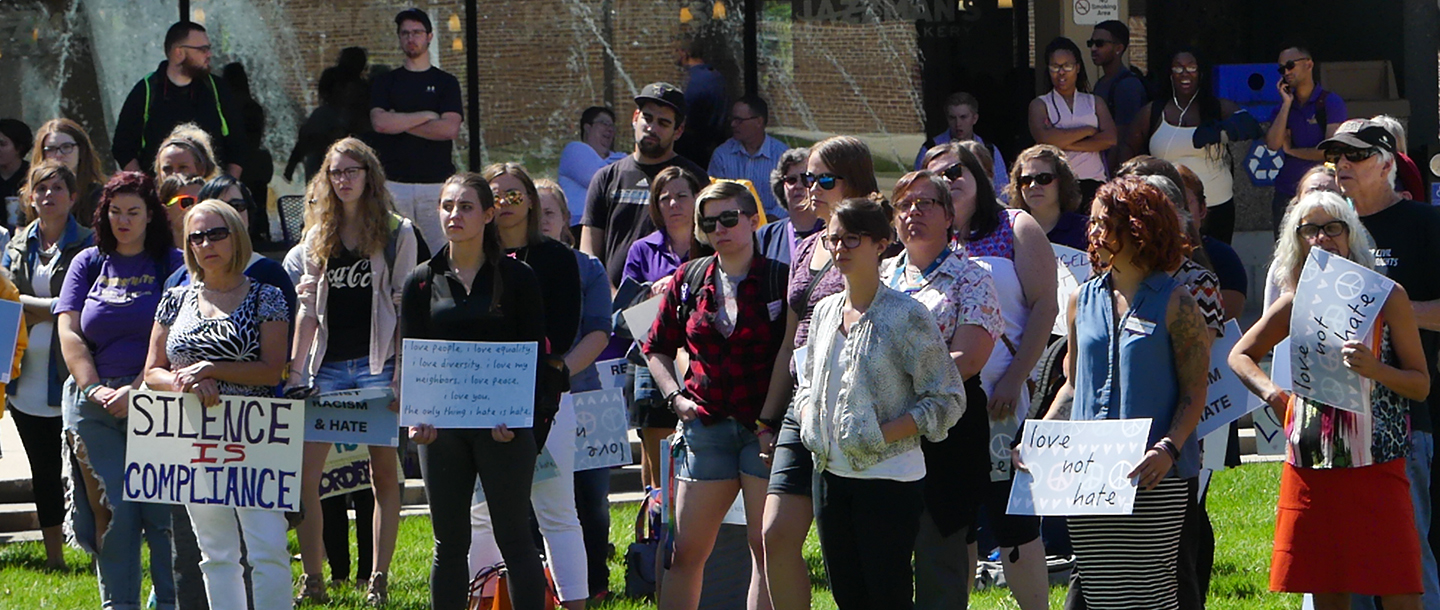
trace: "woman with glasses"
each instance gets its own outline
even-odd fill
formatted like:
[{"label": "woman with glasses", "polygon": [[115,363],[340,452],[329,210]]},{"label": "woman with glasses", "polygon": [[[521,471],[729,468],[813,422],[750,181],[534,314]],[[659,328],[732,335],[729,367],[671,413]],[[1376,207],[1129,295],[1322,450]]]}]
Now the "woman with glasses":
[{"label": "woman with glasses", "polygon": [[[397,278],[416,265],[417,234],[408,220],[395,214],[382,167],[372,149],[356,138],[345,138],[331,145],[320,170],[307,189],[315,199],[307,208],[303,278],[296,291],[301,295],[286,394],[378,388],[390,389],[398,401],[397,359],[400,353],[399,306],[402,284]],[[398,531],[400,500],[396,448],[371,445],[369,449],[371,478],[375,500],[374,571],[368,579],[367,603],[384,604],[388,599],[388,574]],[[298,601],[328,601],[323,575],[323,517],[320,508],[319,484],[331,443],[306,442],[302,478],[302,501],[307,508],[299,529],[303,566]],[[398,412],[398,402],[391,402],[389,409]]]},{"label": "woman with glasses", "polygon": [[965,384],[966,411],[944,441],[938,443],[922,442],[926,471],[924,492],[925,506],[915,544],[916,604],[921,608],[964,608],[968,602],[968,582],[974,572],[968,559],[967,536],[974,526],[980,498],[974,491],[989,482],[989,430],[985,396],[979,375],[1004,327],[991,274],[970,258],[964,249],[951,248],[953,213],[948,182],[924,169],[902,177],[895,186],[896,228],[905,251],[882,264],[881,278],[885,286],[914,298],[928,308]]},{"label": "woman with glasses", "polygon": [[1012,206],[1029,213],[1045,232],[1050,242],[1083,251],[1088,248],[1086,216],[1076,212],[1081,203],[1079,182],[1071,169],[1063,151],[1050,145],[1039,144],[1022,151],[1012,168],[1011,185],[1007,190]]},{"label": "woman with glasses", "polygon": [[70,213],[78,198],[76,177],[60,161],[44,160],[32,166],[26,179],[27,215],[36,219],[17,230],[15,237],[7,243],[1,263],[6,279],[12,280],[24,310],[24,327],[28,329],[29,345],[24,351],[21,372],[7,387],[8,405],[30,462],[36,511],[46,550],[46,565],[50,568],[63,567],[65,496],[62,469],[62,385],[69,375],[60,349],[53,308],[67,272],[77,254],[93,244],[93,232],[80,225]]},{"label": "woman with glasses", "polygon": [[[571,216],[577,219],[583,216],[584,206],[589,185],[595,173],[600,169],[626,156],[624,152],[613,150],[616,122],[615,112],[605,106],[590,106],[582,112],[579,125],[579,140],[567,143],[561,153],[558,170],[559,181],[569,203]],[[578,226],[575,230],[578,235]]]},{"label": "woman with glasses", "polygon": [[1080,182],[1082,207],[1087,209],[1096,191],[1108,176],[1103,153],[1117,144],[1118,133],[1105,103],[1089,93],[1089,83],[1079,49],[1069,38],[1057,37],[1046,46],[1044,54],[1048,70],[1050,91],[1032,101],[1029,106],[1029,130],[1035,142],[1061,148]]},{"label": "woman with glasses", "polygon": [[[1302,198],[1310,193],[1320,191],[1340,194],[1336,169],[1328,164],[1317,164],[1303,175],[1298,184],[1297,195],[1287,206],[1291,207]],[[1265,290],[1263,296],[1266,309],[1284,292],[1282,273],[1272,266],[1267,274]]]},{"label": "woman with glasses", "polygon": [[[965,250],[974,261],[989,270],[995,285],[1005,326],[979,375],[988,400],[986,405],[992,429],[1022,424],[1031,407],[1027,380],[1047,346],[1058,311],[1056,258],[1044,231],[1031,215],[1017,209],[1003,208],[996,199],[978,157],[955,142],[932,148],[922,161],[927,168],[948,180],[953,206],[954,248]],[[1011,590],[1022,609],[1045,608],[1048,602],[1048,584],[1044,548],[1040,538],[1039,517],[1006,514],[1012,479],[1009,474],[996,473],[1003,479],[982,485],[981,524],[989,529],[1001,551],[1002,565]],[[972,535],[972,557],[979,552]]]},{"label": "woman with glasses", "polygon": [[139,172],[119,172],[106,184],[96,218],[96,246],[81,251],[71,262],[53,311],[58,315],[57,330],[69,375],[61,396],[72,484],[71,523],[77,544],[95,556],[102,607],[140,608],[142,534],[148,546],[152,585],[159,607],[175,607],[175,589],[171,568],[170,505],[126,501],[123,497],[129,392],[142,384],[145,358],[156,308],[161,299],[163,279],[184,263],[181,253],[173,247],[163,207],[155,196],[152,179]]},{"label": "woman with glasses", "polygon": [[757,231],[756,237],[762,252],[767,258],[789,265],[800,242],[823,228],[823,219],[816,216],[813,210],[803,204],[807,198],[808,191],[802,180],[810,150],[806,148],[793,148],[783,152],[771,174],[771,187],[777,201],[781,203],[789,215],[785,218],[768,223]]},{"label": "woman with glasses", "polygon": [[[681,422],[676,465],[676,524],[673,555],[657,605],[663,610],[693,610],[699,606],[704,569],[725,514],[738,493],[743,497],[752,563],[747,608],[764,608],[769,597],[762,540],[765,490],[770,469],[762,458],[757,426],[769,390],[787,377],[785,363],[777,360],[785,334],[784,301],[788,267],[760,256],[753,240],[759,206],[747,188],[737,182],[721,181],[702,190],[695,201],[696,239],[715,250],[715,255],[693,259],[679,267],[662,296],[659,313],[642,347],[655,383]],[[691,358],[682,376],[675,369],[675,354],[683,348]]]},{"label": "woman with glasses", "polygon": [[1409,434],[1408,410],[1413,401],[1424,401],[1429,391],[1430,378],[1413,308],[1404,288],[1396,284],[1383,305],[1374,337],[1348,342],[1342,352],[1346,368],[1373,382],[1370,394],[1370,413],[1361,416],[1294,395],[1266,374],[1258,363],[1289,333],[1295,289],[1310,249],[1315,247],[1373,269],[1372,241],[1352,206],[1335,193],[1317,192],[1301,196],[1286,213],[1281,237],[1270,268],[1281,270],[1284,291],[1232,350],[1228,362],[1248,388],[1285,417],[1286,457],[1281,480],[1270,584],[1271,590],[1313,594],[1317,610],[1350,608],[1350,595],[1381,596],[1385,608],[1419,608],[1423,585],[1420,555],[1405,463]]},{"label": "woman with glasses", "polygon": [[[844,278],[844,291],[823,299],[814,310],[811,337],[794,400],[801,422],[801,436],[818,472],[816,511],[821,546],[832,591],[838,608],[913,608],[911,557],[925,504],[923,488],[930,467],[921,448],[921,437],[933,443],[942,443],[965,411],[965,389],[955,361],[937,329],[937,322],[924,304],[881,282],[880,260],[891,239],[893,208],[879,197],[846,199],[837,206],[821,240]],[[948,586],[966,587],[963,580]]]},{"label": "woman with glasses", "polygon": [[[791,375],[774,378],[758,422],[761,453],[772,464],[764,517],[765,568],[773,607],[777,610],[810,609],[811,601],[809,570],[802,549],[814,515],[813,505],[814,465],[810,452],[801,441],[799,417],[790,399],[799,380],[793,376],[802,362],[794,355],[808,345],[811,314],[819,300],[844,290],[843,275],[836,269],[830,251],[819,245],[824,231],[816,231],[796,247],[786,294],[787,307],[785,338],[777,358]],[[834,136],[812,146],[799,182],[807,191],[799,206],[801,214],[809,212],[821,223],[828,221],[835,205],[848,198],[862,198],[878,192],[870,149],[863,141],[851,136]],[[792,219],[798,208],[791,208]]]},{"label": "woman with glasses", "polygon": [[36,133],[34,146],[31,151],[30,163],[33,168],[45,160],[56,160],[65,165],[75,176],[77,201],[70,212],[83,227],[91,227],[95,221],[94,215],[105,179],[95,148],[88,135],[80,125],[69,119],[59,118],[45,122]]},{"label": "woman with glasses", "polygon": [[[185,215],[185,263],[196,282],[166,291],[157,308],[144,379],[150,389],[197,394],[204,408],[218,405],[222,396],[273,396],[286,365],[289,311],[279,288],[252,281],[242,273],[252,253],[248,234],[239,215],[226,203],[209,199],[190,208]],[[244,610],[253,599],[254,608],[292,608],[286,516],[281,511],[190,504],[186,506],[203,560],[201,564],[210,608]],[[245,565],[252,570],[252,590],[246,590]],[[242,538],[245,561],[242,565]]]},{"label": "woman with glasses", "polygon": [[205,178],[184,174],[172,174],[157,178],[157,195],[165,210],[167,223],[170,228],[175,243],[183,243],[183,219],[187,210],[200,201],[198,196],[205,183]]},{"label": "woman with glasses", "polygon": [[1173,54],[1161,98],[1142,107],[1131,124],[1127,136],[1124,159],[1143,154],[1150,154],[1178,165],[1182,164],[1196,172],[1205,186],[1208,209],[1201,232],[1228,244],[1234,232],[1235,210],[1229,142],[1252,139],[1261,135],[1258,122],[1232,101],[1215,97],[1210,82],[1210,68],[1202,65],[1195,51],[1184,50]]}]

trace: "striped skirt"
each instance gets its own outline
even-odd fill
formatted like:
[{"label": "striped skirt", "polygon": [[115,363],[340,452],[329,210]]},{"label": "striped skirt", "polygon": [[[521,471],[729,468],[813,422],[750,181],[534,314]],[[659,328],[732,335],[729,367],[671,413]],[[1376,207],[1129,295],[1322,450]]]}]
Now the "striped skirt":
[{"label": "striped skirt", "polygon": [[1068,516],[1069,529],[1076,559],[1076,568],[1083,583],[1083,596],[1089,610],[1173,610],[1178,608],[1177,558],[1180,538],[1190,493],[1187,479],[1166,478],[1153,490],[1138,489],[1132,515]]}]

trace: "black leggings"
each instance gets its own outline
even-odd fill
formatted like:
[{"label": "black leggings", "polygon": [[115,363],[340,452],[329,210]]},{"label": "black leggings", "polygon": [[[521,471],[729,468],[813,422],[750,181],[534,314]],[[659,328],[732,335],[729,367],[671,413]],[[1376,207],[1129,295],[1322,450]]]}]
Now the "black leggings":
[{"label": "black leggings", "polygon": [[48,417],[28,415],[11,406],[10,410],[27,456],[32,475],[32,486],[39,524],[43,529],[63,525],[65,514],[65,503],[61,453],[62,435],[62,416]]},{"label": "black leggings", "polygon": [[1233,199],[1207,208],[1206,219],[1202,222],[1201,232],[1205,235],[1228,244],[1232,243],[1236,217],[1236,205]]},{"label": "black leggings", "polygon": [[513,608],[517,610],[540,610],[544,607],[547,584],[530,523],[530,501],[532,478],[538,452],[533,431],[527,428],[513,430],[515,438],[506,444],[493,440],[490,429],[439,429],[436,441],[419,447],[422,473],[430,506],[435,547],[430,579],[432,610],[464,610],[468,605],[469,555],[471,540],[470,512],[477,474],[483,488],[493,522],[496,542],[508,570],[508,585]]},{"label": "black leggings", "polygon": [[321,508],[324,519],[323,537],[326,554],[331,571],[330,580],[348,580],[350,576],[349,534],[350,520],[347,512],[352,503],[356,513],[355,523],[357,555],[356,578],[369,579],[372,567],[374,495],[370,488],[355,491],[322,499]]},{"label": "black leggings", "polygon": [[821,474],[820,493],[817,503],[817,522],[822,551],[835,602],[843,610],[908,610],[913,607],[912,555],[924,504],[923,481],[909,482],[881,479],[852,479],[825,472]]}]

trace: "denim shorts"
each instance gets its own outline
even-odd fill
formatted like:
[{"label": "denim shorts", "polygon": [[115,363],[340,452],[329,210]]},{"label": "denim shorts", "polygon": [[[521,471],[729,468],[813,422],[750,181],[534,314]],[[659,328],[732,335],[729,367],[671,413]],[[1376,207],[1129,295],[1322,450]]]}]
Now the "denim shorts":
[{"label": "denim shorts", "polygon": [[391,388],[395,373],[395,359],[387,361],[380,375],[371,374],[367,356],[358,359],[324,362],[315,375],[313,383],[317,393],[327,393],[345,390],[379,388]]},{"label": "denim shorts", "polygon": [[689,481],[721,481],[738,480],[742,474],[768,480],[769,468],[759,456],[759,443],[757,435],[733,419],[727,419],[708,425],[695,421],[685,423],[682,429],[683,454],[676,461],[676,477]]}]

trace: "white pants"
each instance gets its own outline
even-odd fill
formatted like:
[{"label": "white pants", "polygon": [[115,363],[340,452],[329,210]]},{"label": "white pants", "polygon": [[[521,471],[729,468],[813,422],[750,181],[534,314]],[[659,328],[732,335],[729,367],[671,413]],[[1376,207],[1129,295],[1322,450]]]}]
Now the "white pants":
[{"label": "white pants", "polygon": [[243,534],[247,558],[253,570],[254,608],[288,610],[293,608],[291,576],[287,543],[287,522],[283,512],[254,509],[236,509],[227,507],[189,505],[188,510],[202,557],[200,567],[204,576],[205,586],[212,610],[246,610],[248,597],[244,580],[244,569],[241,563],[241,538]]},{"label": "white pants", "polygon": [[[532,484],[531,500],[540,529],[545,541],[546,555],[561,601],[585,600],[589,597],[587,560],[582,531],[579,521],[574,496],[574,459],[577,424],[573,407],[564,401],[545,444],[558,466],[558,476]],[[471,575],[502,560],[495,542],[487,503],[478,503],[471,508],[472,542],[470,553]]]},{"label": "white pants", "polygon": [[412,184],[387,181],[386,186],[395,202],[395,212],[412,221],[420,231],[429,250],[433,253],[446,243],[445,234],[438,215],[438,206],[443,184]]}]

